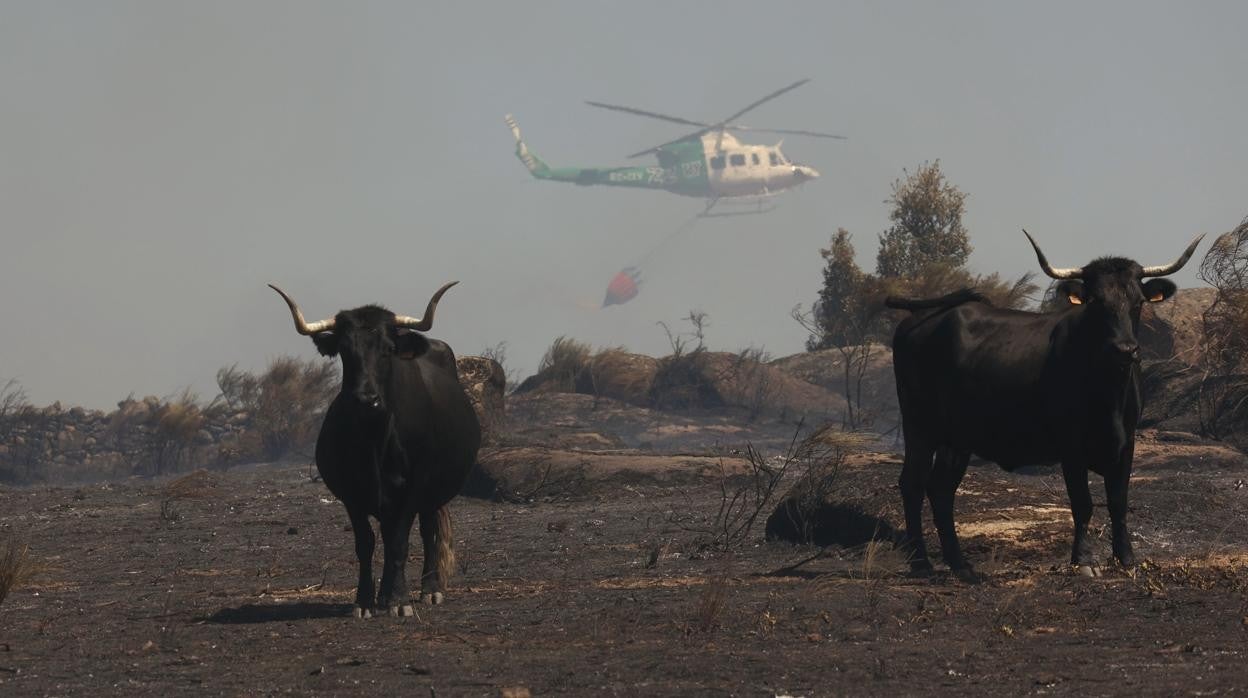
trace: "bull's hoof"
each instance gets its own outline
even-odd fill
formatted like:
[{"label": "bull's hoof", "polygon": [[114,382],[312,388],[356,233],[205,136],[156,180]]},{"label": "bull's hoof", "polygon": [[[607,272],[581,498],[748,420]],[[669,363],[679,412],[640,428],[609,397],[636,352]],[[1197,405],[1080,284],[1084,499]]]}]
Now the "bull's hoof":
[{"label": "bull's hoof", "polygon": [[983,576],[974,570],[971,566],[968,565],[960,568],[952,569],[954,576],[963,582],[970,584],[978,584],[985,580]]},{"label": "bull's hoof", "polygon": [[422,593],[421,598],[422,603],[429,605],[438,605],[444,602],[444,596],[442,592],[439,591],[435,592],[428,592]]},{"label": "bull's hoof", "polygon": [[410,604],[406,604],[402,605],[398,605],[390,606],[388,610],[389,617],[411,617],[415,615],[415,608]]},{"label": "bull's hoof", "polygon": [[361,607],[357,605],[353,609],[353,616],[358,619],[368,619],[372,617],[372,613],[371,609]]},{"label": "bull's hoof", "polygon": [[1075,570],[1078,575],[1089,578],[1101,577],[1101,571],[1099,567],[1095,565],[1079,564],[1081,565],[1076,565]]},{"label": "bull's hoof", "polygon": [[911,578],[918,578],[922,579],[931,577],[934,573],[934,569],[930,562],[931,561],[922,560],[915,562],[911,562],[909,571],[907,576]]}]

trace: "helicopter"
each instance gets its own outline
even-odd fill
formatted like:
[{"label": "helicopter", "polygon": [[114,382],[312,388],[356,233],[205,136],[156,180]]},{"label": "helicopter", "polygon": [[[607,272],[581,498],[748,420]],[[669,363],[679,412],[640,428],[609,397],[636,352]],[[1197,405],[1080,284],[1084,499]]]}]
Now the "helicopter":
[{"label": "helicopter", "polygon": [[[600,185],[665,190],[674,194],[705,199],[706,205],[700,217],[765,213],[775,207],[763,205],[771,196],[818,178],[820,173],[812,167],[792,162],[781,152],[781,142],[768,146],[742,143],[732,134],[750,132],[846,140],[844,136],[805,130],[757,128],[734,123],[736,119],[767,102],[807,83],[810,79],[802,79],[762,97],[723,120],[711,124],[624,106],[587,100],[589,106],[695,127],[699,130],[662,144],[628,155],[633,158],[654,154],[658,161],[657,166],[632,166],[605,168],[550,167],[529,150],[512,115],[506,115],[505,120],[516,141],[516,154],[535,179],[590,185]],[[756,206],[753,210],[711,213],[720,201]]]}]

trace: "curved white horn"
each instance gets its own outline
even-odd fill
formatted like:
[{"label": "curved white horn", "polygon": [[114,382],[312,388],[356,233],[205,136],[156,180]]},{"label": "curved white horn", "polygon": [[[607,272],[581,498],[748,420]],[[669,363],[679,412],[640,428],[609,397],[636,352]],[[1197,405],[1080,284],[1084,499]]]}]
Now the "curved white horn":
[{"label": "curved white horn", "polygon": [[1078,279],[1082,278],[1083,268],[1055,268],[1050,266],[1045,256],[1037,244],[1027,231],[1024,228],[1023,231],[1036,253],[1039,264],[1044,272],[1052,278],[1061,280],[1070,279]]},{"label": "curved white horn", "polygon": [[423,332],[428,331],[432,326],[435,310],[438,303],[445,292],[459,282],[453,281],[447,283],[435,292],[428,303],[424,316],[420,318],[396,315],[395,320],[396,326],[408,328]]},{"label": "curved white horn", "polygon": [[1179,258],[1174,262],[1168,265],[1143,267],[1143,277],[1153,277],[1170,275],[1180,270],[1189,260],[1197,247],[1205,235],[1201,234],[1194,239]]},{"label": "curved white horn", "polygon": [[302,313],[294,300],[278,287],[272,284],[267,284],[274,290],[284,299],[290,310],[297,332],[302,335],[309,335],[334,329],[335,321],[333,318],[311,323],[306,322]]}]

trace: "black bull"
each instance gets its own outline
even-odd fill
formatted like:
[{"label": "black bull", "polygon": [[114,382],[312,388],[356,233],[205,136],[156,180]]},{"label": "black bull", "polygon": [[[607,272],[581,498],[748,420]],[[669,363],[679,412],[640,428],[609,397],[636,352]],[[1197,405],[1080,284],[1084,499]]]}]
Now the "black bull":
[{"label": "black bull", "polygon": [[[402,317],[373,304],[341,312],[331,319],[307,324],[293,299],[273,285],[289,306],[298,333],[311,336],[320,354],[341,357],[342,388],[327,410],[316,444],[316,466],[328,488],[345,505],[352,525],[359,568],[355,616],[369,617],[374,607],[388,610],[391,615],[412,615],[405,575],[410,530],[418,517],[424,550],[420,597],[427,603],[439,603],[454,562],[453,539],[448,503],[459,493],[474,462],[481,438],[477,417],[459,382],[454,354],[448,345],[420,334],[431,328],[436,305],[451,283],[442,287],[430,300],[423,318]],[[377,518],[385,552],[379,591],[374,594],[372,559],[376,541],[369,517]]]},{"label": "black bull", "polygon": [[1175,292],[1175,284],[1159,277],[1176,272],[1187,262],[1202,238],[1197,238],[1174,264],[1148,268],[1126,258],[1102,257],[1080,268],[1054,269],[1028,234],[1044,272],[1058,280],[1057,296],[1069,305],[1054,313],[1036,313],[997,308],[971,289],[930,300],[886,299],[887,306],[913,312],[898,325],[894,338],[894,366],[905,441],[905,458],[899,482],[906,523],[905,543],[913,573],[930,572],[921,519],[924,495],[930,502],[945,562],[962,578],[975,577],[960,550],[953,518],[954,496],[972,453],[1008,469],[1060,462],[1074,520],[1072,562],[1083,575],[1098,574],[1087,532],[1092,510],[1087,471],[1101,473],[1105,484],[1114,556],[1124,567],[1135,565],[1126,518],[1135,429],[1140,413],[1138,325],[1142,303],[1163,301]]}]

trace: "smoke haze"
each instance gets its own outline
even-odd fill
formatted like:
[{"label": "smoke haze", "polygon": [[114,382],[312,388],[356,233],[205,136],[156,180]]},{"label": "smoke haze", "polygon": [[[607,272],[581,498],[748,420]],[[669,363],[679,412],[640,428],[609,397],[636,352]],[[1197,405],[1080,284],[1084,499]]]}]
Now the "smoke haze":
[{"label": "smoke haze", "polygon": [[[1248,7],[1241,3],[784,3],[631,3],[41,2],[0,3],[0,326],[0,379],[18,378],[33,400],[107,407],[131,393],[167,395],[187,385],[209,398],[220,366],[262,367],[275,354],[313,355],[268,282],[292,293],[311,320],[371,301],[414,315],[445,280],[462,281],[444,298],[433,333],[464,355],[506,341],[510,368],[527,375],[555,335],[659,355],[668,344],[656,321],[677,322],[693,308],[709,313],[708,345],[719,350],[762,345],[776,356],[799,351],[806,335],[787,313],[814,300],[821,280],[819,251],[839,226],[852,231],[862,266],[873,269],[877,234],[886,228],[890,182],[924,161],[939,159],[948,179],[966,192],[973,269],[1015,276],[1036,267],[1019,227],[1031,230],[1056,265],[1076,265],[1111,251],[1154,264],[1171,261],[1197,232],[1224,233],[1244,217],[1248,45],[1242,39]],[[765,216],[702,221],[648,262],[642,293],[626,305],[599,309],[607,280],[702,209],[702,201],[661,193],[534,182],[516,158],[502,114],[514,114],[531,149],[551,165],[626,165],[625,155],[683,134],[682,127],[590,109],[582,100],[602,100],[702,120],[720,119],[768,92],[804,76],[813,82],[750,114],[747,124],[845,133],[849,142],[786,139],[785,154],[820,171],[823,178],[777,198],[778,210]],[[1196,284],[1193,263],[1175,278],[1181,287]]]}]

